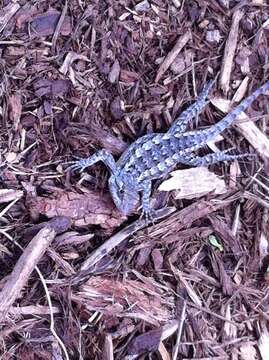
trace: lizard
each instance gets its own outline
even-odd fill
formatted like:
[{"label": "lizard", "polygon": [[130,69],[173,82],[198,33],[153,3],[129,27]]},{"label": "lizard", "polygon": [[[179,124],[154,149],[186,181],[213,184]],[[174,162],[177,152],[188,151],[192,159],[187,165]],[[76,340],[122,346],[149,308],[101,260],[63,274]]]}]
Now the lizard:
[{"label": "lizard", "polygon": [[208,96],[213,86],[214,81],[209,81],[204,87],[197,100],[178,116],[170,128],[166,133],[155,133],[147,134],[139,138],[126,149],[116,162],[111,153],[103,149],[88,158],[82,158],[72,162],[70,169],[84,171],[84,169],[100,161],[104,163],[109,169],[111,173],[108,182],[110,192],[116,206],[123,215],[129,215],[136,207],[139,202],[141,193],[142,213],[147,221],[152,218],[154,211],[150,205],[150,199],[152,188],[152,181],[166,176],[180,163],[191,166],[208,166],[223,161],[229,161],[253,155],[248,153],[238,154],[229,154],[227,149],[216,153],[210,153],[201,157],[196,155],[194,152],[203,147],[232,124],[239,114],[246,110],[255,100],[259,96],[266,93],[269,89],[269,82],[266,82],[247,97],[220,121],[209,128],[205,129],[190,131],[186,131],[189,123],[205,108],[208,103]]}]

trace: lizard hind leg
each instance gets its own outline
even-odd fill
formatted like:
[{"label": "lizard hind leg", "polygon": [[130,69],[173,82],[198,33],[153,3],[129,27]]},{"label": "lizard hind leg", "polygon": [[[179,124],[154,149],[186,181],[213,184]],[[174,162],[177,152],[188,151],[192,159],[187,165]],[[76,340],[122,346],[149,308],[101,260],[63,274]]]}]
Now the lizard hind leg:
[{"label": "lizard hind leg", "polygon": [[[214,125],[207,129],[187,132],[184,134],[185,138],[186,146],[189,150],[189,152],[200,148],[213,139],[222,132],[229,126],[234,122],[238,115],[244,111],[261,95],[266,93],[269,89],[269,82],[267,82],[258,88],[250,95],[246,98],[229,113],[220,121]],[[177,136],[176,132],[174,136]]]},{"label": "lizard hind leg", "polygon": [[170,128],[168,132],[169,133],[175,134],[179,134],[183,133],[186,129],[189,122],[197,116],[205,107],[208,103],[207,98],[212,87],[214,83],[214,81],[210,80],[212,81],[207,82],[202,91],[199,95],[194,103],[192,104],[176,118],[174,122]]},{"label": "lizard hind leg", "polygon": [[202,157],[191,156],[185,159],[187,160],[183,162],[185,163],[185,164],[198,167],[201,166],[208,166],[214,164],[218,162],[226,161],[230,161],[246,157],[254,157],[257,155],[248,153],[238,154],[235,155],[227,153],[230,150],[226,150],[226,151],[217,152],[217,153],[208,154]]}]

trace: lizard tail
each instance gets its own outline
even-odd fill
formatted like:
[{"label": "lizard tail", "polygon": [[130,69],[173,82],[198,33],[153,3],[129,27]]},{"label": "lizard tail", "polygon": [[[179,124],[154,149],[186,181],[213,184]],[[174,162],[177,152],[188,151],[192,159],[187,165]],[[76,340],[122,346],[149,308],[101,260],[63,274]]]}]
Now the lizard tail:
[{"label": "lizard tail", "polygon": [[267,82],[257,89],[249,96],[245,99],[228,114],[220,121],[215,125],[213,127],[206,130],[202,130],[201,133],[204,132],[204,141],[207,142],[211,140],[232,124],[236,117],[247,109],[260,95],[265,94],[265,92],[269,90],[269,82]]}]

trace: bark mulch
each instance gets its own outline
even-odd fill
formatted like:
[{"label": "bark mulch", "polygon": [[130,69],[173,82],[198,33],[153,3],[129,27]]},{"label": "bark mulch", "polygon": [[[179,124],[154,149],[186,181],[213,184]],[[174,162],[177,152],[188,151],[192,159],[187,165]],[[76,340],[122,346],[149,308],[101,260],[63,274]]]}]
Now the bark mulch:
[{"label": "bark mulch", "polygon": [[85,157],[104,147],[117,158],[138,137],[151,132],[165,132],[180,113],[193,102],[209,79],[216,79],[208,106],[189,128],[204,128],[217,122],[236,104],[268,80],[269,43],[269,8],[267,0],[236,1],[228,0],[106,0],[14,1],[2,0],[0,4],[0,307],[0,359],[104,359],[198,359],[269,359],[269,316],[268,295],[269,238],[268,215],[269,203],[268,160],[269,156],[268,97],[263,95],[222,135],[208,145],[208,150],[215,151],[232,148],[235,153],[255,153],[257,157],[245,158],[237,162],[216,164],[208,169],[190,169],[179,166],[171,178],[155,182],[152,196],[159,220],[147,226],[138,211],[126,218],[115,208],[107,187],[108,172],[103,164],[97,164],[82,174],[66,171],[66,163],[79,157]]}]

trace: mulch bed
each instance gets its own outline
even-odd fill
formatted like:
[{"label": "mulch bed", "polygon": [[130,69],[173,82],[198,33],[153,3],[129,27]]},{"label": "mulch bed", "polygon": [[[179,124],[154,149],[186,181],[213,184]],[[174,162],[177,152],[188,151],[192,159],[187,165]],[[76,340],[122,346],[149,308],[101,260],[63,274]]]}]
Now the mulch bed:
[{"label": "mulch bed", "polygon": [[[147,133],[167,131],[180,112],[193,102],[209,79],[216,79],[208,106],[191,125],[191,129],[208,127],[219,121],[234,105],[268,80],[269,38],[269,9],[267,0],[240,1],[218,0],[193,1],[175,0],[11,1],[0,1],[0,221],[0,359],[232,359],[267,359],[269,351],[268,265],[269,154],[268,125],[268,94],[258,98],[248,111],[214,143],[208,145],[214,151],[233,148],[234,153],[255,153],[257,157],[209,167],[222,188],[218,193],[212,189],[201,193],[187,175],[183,176],[185,196],[180,196],[180,186],[172,184],[172,191],[158,191],[161,181],[157,181],[152,195],[158,218],[154,224],[146,225],[138,210],[127,218],[115,208],[107,187],[108,172],[103,164],[97,163],[82,174],[66,171],[68,161],[89,156],[99,149],[106,149],[117,158],[134,140]],[[201,176],[194,172],[191,177]]]}]

